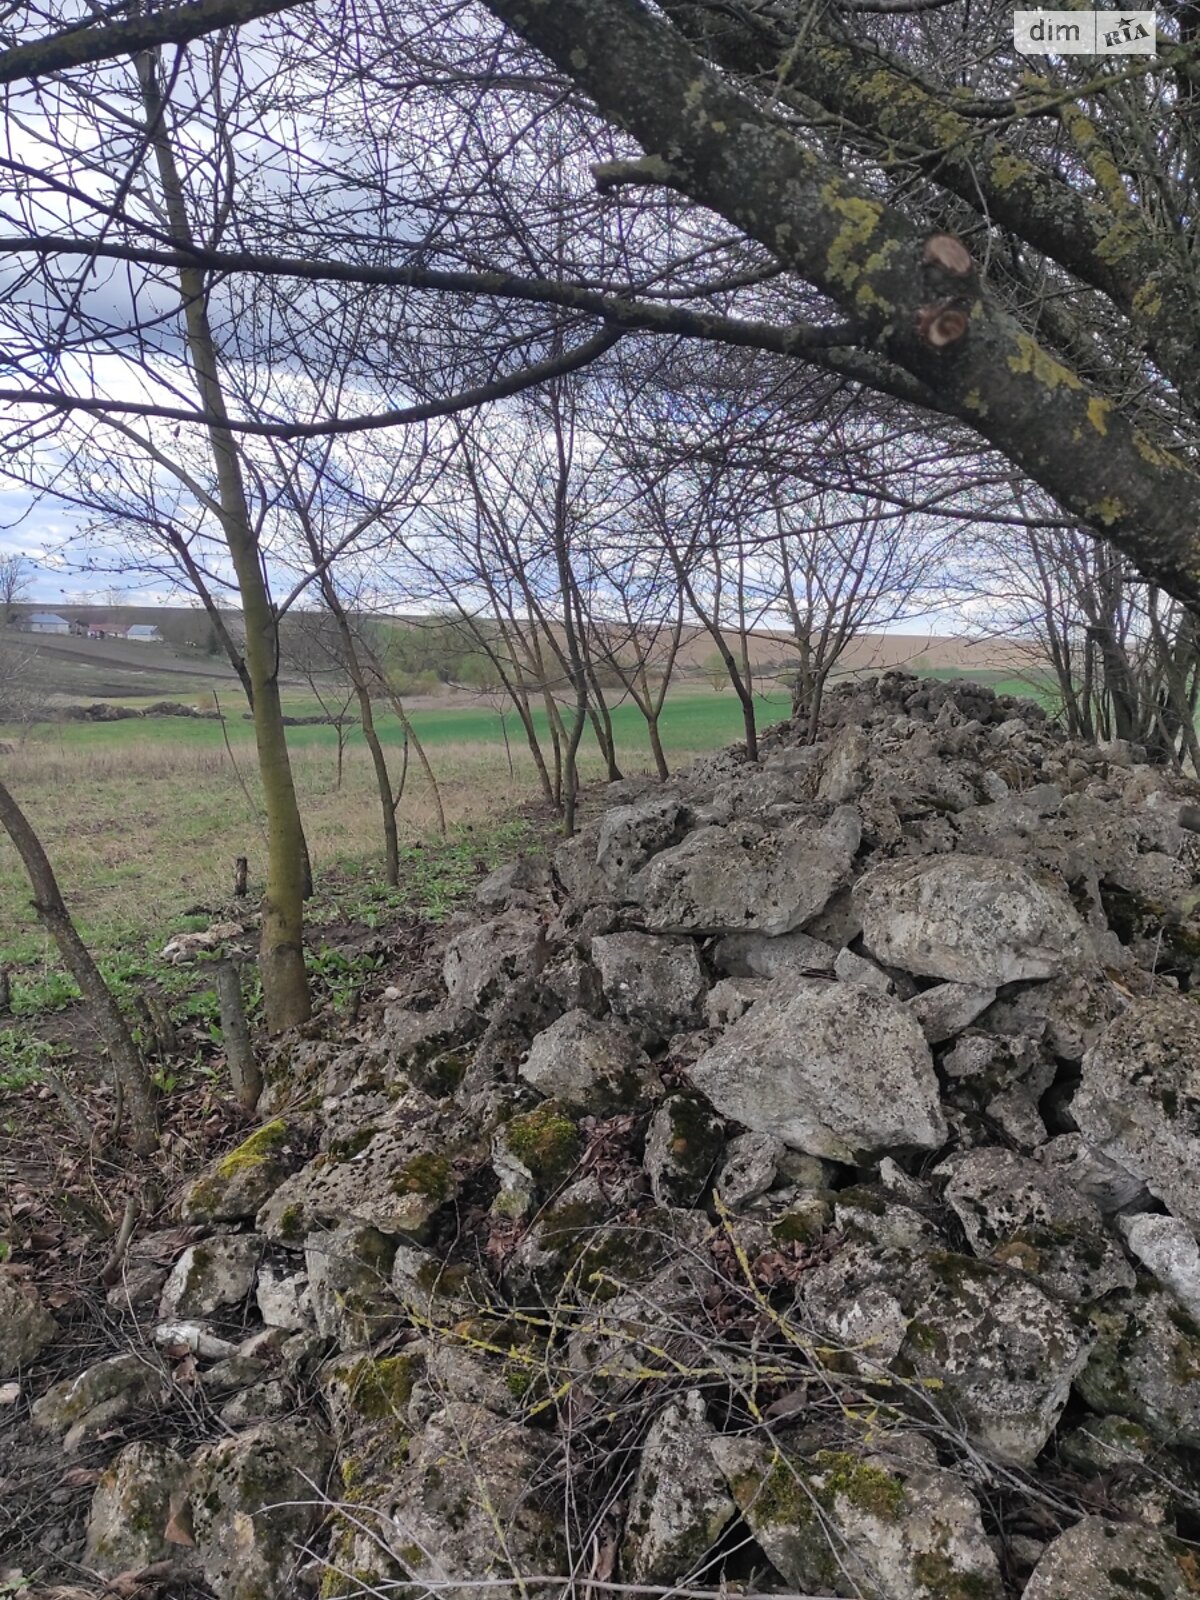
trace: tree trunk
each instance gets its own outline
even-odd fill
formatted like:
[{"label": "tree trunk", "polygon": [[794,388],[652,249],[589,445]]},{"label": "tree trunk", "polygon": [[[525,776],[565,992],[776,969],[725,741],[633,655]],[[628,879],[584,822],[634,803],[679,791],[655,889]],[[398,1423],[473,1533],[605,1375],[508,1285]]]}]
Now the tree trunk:
[{"label": "tree trunk", "polygon": [[115,1000],[78,933],[61,894],[53,868],[33,828],[4,784],[0,781],[0,821],[21,858],[32,888],[34,909],[40,921],[54,939],[64,963],[78,985],[108,1051],[118,1085],[130,1111],[133,1147],[138,1153],[147,1154],[158,1145],[154,1087]]},{"label": "tree trunk", "polygon": [[[252,708],[268,832],[268,873],[262,909],[260,964],[268,1028],[275,1033],[304,1022],[312,1013],[303,949],[303,905],[310,872],[282,717],[278,677],[278,626],[267,588],[248,505],[237,446],[229,427],[215,344],[208,316],[205,276],[199,269],[180,268],[178,274],[188,349],[203,410],[215,420],[207,427],[217,478],[222,527],[242,597],[246,664],[252,691]],[[184,250],[194,247],[181,183],[166,128],[156,61],[150,55],[139,55],[137,65],[147,123],[171,234]]]},{"label": "tree trunk", "polygon": [[247,1111],[253,1111],[262,1092],[263,1078],[254,1053],[244,1008],[240,974],[237,966],[231,959],[218,962],[216,974],[221,1026],[232,1087],[240,1105]]}]

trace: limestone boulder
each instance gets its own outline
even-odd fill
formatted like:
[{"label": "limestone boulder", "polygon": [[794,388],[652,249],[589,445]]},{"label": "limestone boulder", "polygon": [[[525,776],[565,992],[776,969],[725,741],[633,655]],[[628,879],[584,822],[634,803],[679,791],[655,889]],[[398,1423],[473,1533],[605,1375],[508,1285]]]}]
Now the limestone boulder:
[{"label": "limestone boulder", "polygon": [[651,1424],[642,1451],[631,1495],[622,1546],[622,1568],[630,1581],[645,1584],[674,1584],[680,1582],[701,1563],[737,1510],[724,1477],[709,1449],[716,1434],[706,1419],[703,1397],[699,1390],[669,1401]]},{"label": "limestone boulder", "polygon": [[569,1011],[535,1036],[519,1069],[520,1077],[540,1093],[555,1100],[568,1109],[598,1115],[631,1107],[650,1090],[655,1077],[647,1056],[625,1027],[611,1019],[596,1019],[583,1010]]},{"label": "limestone boulder", "polygon": [[1109,1231],[1098,1207],[1053,1170],[1017,1152],[998,1147],[976,1149],[950,1160],[951,1173],[944,1196],[962,1224],[975,1255],[1022,1270],[1052,1294],[1069,1302],[1087,1304],[1119,1288],[1132,1289],[1136,1277],[1116,1239]]},{"label": "limestone boulder", "polygon": [[1142,1214],[1121,1220],[1121,1230],[1132,1253],[1175,1298],[1191,1317],[1200,1321],[1200,1246],[1192,1229],[1177,1218],[1151,1214]]},{"label": "limestone boulder", "polygon": [[1014,863],[956,854],[878,866],[867,872],[856,888],[865,946],[878,960],[915,974],[985,988],[1016,981],[1049,978],[1080,961],[1080,951],[1086,948],[1084,927],[1067,898]]},{"label": "limestone boulder", "polygon": [[1200,1228],[1200,1048],[1200,1002],[1187,995],[1163,994],[1134,1001],[1084,1056],[1080,1089],[1072,1102],[1071,1113],[1081,1134],[1095,1149],[1144,1183],[1175,1215]]},{"label": "limestone boulder", "polygon": [[773,937],[762,933],[731,934],[719,940],[714,948],[712,959],[717,970],[732,978],[763,979],[827,975],[833,972],[837,952],[832,945],[803,932],[794,932]]},{"label": "limestone boulder", "polygon": [[309,1131],[306,1123],[281,1116],[262,1126],[190,1184],[183,1197],[179,1211],[185,1224],[204,1224],[239,1221],[253,1217],[290,1174],[304,1162]]},{"label": "limestone boulder", "polygon": [[807,1154],[857,1165],[900,1148],[936,1150],[947,1136],[932,1059],[919,1023],[899,1001],[852,985],[802,981],[789,996],[761,1000],[694,1064],[689,1076],[720,1113]]},{"label": "limestone boulder", "polygon": [[305,1544],[326,1515],[326,1479],[333,1455],[331,1441],[310,1418],[274,1420],[201,1449],[192,1460],[193,1484],[191,1498],[193,1530],[204,1579],[220,1600],[263,1600],[296,1592],[295,1573],[306,1562]]},{"label": "limestone boulder", "polygon": [[679,844],[657,855],[632,883],[630,892],[641,906],[648,930],[665,933],[721,934],[753,931],[778,936],[799,928],[823,910],[839,887],[849,881],[853,854],[833,819],[820,830],[805,821],[771,831],[716,827],[698,828]]},{"label": "limestone boulder", "polygon": [[903,1454],[822,1451],[809,1458],[792,1456],[757,1440],[725,1435],[711,1446],[755,1539],[791,1588],[806,1595],[820,1593],[861,1597],[865,1600],[948,1600],[952,1596],[971,1596],[973,1600],[1003,1600],[1005,1592],[995,1555],[983,1529],[979,1505],[962,1480],[925,1459],[906,1459]]},{"label": "limestone boulder", "polygon": [[724,1131],[720,1120],[697,1095],[675,1094],[663,1101],[650,1121],[646,1139],[645,1164],[655,1199],[662,1205],[697,1206],[711,1180],[724,1143]]},{"label": "limestone boulder", "polygon": [[36,1359],[40,1352],[56,1338],[59,1332],[58,1324],[43,1306],[34,1288],[0,1271],[0,1381],[14,1377],[26,1366]]},{"label": "limestone boulder", "polygon": [[159,1316],[164,1319],[180,1317],[210,1317],[217,1311],[239,1305],[246,1299],[254,1285],[263,1247],[263,1239],[253,1234],[213,1237],[186,1249],[174,1266],[165,1284],[159,1306]]},{"label": "limestone boulder", "polygon": [[[669,792],[652,794],[629,805],[610,807],[599,821],[590,853],[605,890],[616,899],[625,899],[632,878],[658,853],[674,846],[682,840],[689,822],[688,812],[677,794]],[[604,899],[603,893],[588,898]],[[577,885],[568,884],[573,894]]]},{"label": "limestone boulder", "polygon": [[996,1000],[995,987],[944,982],[920,993],[906,1003],[916,1017],[930,1045],[940,1044],[958,1036]]},{"label": "limestone boulder", "polygon": [[186,1461],[166,1445],[151,1441],[139,1441],[124,1447],[101,1477],[94,1493],[87,1528],[84,1563],[105,1577],[142,1569],[180,1553],[180,1542],[166,1537],[173,1518],[183,1516],[189,1472]]},{"label": "limestone boulder", "polygon": [[461,1401],[452,1401],[432,1415],[410,1445],[404,1463],[391,1469],[382,1530],[392,1553],[406,1576],[423,1588],[435,1587],[442,1600],[509,1600],[514,1580],[532,1574],[562,1572],[568,1559],[563,1544],[560,1516],[533,1491],[552,1445],[547,1437],[512,1424],[482,1407]]},{"label": "limestone boulder", "polygon": [[694,942],[632,932],[598,936],[592,940],[592,956],[600,975],[604,995],[614,1015],[654,1037],[665,1039],[678,1030],[697,1025],[707,981]]},{"label": "limestone boulder", "polygon": [[1090,1308],[1089,1317],[1097,1336],[1092,1354],[1077,1380],[1078,1393],[1099,1414],[1121,1416],[1141,1423],[1164,1443],[1200,1448],[1200,1326],[1179,1304],[1175,1297],[1147,1279],[1139,1281],[1137,1289]]},{"label": "limestone boulder", "polygon": [[532,970],[543,929],[542,921],[536,913],[526,910],[513,910],[498,917],[467,926],[449,940],[443,962],[443,979],[452,1002],[477,1010],[486,1010],[514,980]]},{"label": "limestone boulder", "polygon": [[1038,1563],[1024,1591],[1022,1600],[1150,1600],[1192,1600],[1197,1592],[1195,1556],[1189,1548],[1153,1529],[1086,1516],[1051,1543]]},{"label": "limestone boulder", "polygon": [[402,1320],[402,1311],[390,1284],[396,1243],[373,1228],[358,1224],[344,1224],[328,1231],[310,1234],[305,1250],[305,1261],[313,1312],[319,1333],[335,1340],[342,1349],[353,1349],[368,1345],[396,1327]]}]

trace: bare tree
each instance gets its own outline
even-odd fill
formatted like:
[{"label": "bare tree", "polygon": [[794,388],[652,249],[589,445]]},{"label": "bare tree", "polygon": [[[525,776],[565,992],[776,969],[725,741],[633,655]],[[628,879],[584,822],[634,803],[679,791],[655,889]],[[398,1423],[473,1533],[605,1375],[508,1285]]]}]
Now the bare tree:
[{"label": "bare tree", "polygon": [[0,553],[0,621],[7,623],[11,620],[14,608],[28,596],[31,590],[33,571],[31,562],[21,553]]},{"label": "bare tree", "polygon": [[98,1032],[108,1051],[118,1089],[127,1103],[131,1122],[131,1141],[136,1152],[147,1153],[157,1146],[157,1126],[153,1083],[114,998],[80,936],[61,893],[51,864],[31,824],[5,784],[0,780],[0,823],[13,843],[28,876],[37,917],[55,941],[65,966],[77,983]]}]

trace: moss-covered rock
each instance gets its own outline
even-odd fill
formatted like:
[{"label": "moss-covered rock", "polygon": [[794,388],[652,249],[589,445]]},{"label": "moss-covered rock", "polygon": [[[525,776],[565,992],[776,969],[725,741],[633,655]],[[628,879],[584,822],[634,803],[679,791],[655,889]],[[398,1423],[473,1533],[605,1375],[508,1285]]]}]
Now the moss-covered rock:
[{"label": "moss-covered rock", "polygon": [[1075,1386],[1084,1399],[1098,1413],[1125,1417],[1140,1423],[1164,1443],[1200,1448],[1200,1327],[1175,1299],[1145,1277],[1133,1292],[1114,1297],[1090,1309],[1090,1321],[1098,1337],[1090,1357]]},{"label": "moss-covered rock", "polygon": [[743,1517],[775,1567],[800,1591],[856,1593],[873,1600],[1002,1600],[1004,1590],[995,1556],[983,1530],[978,1504],[961,1480],[918,1455],[869,1453],[852,1450],[820,1451],[808,1458],[791,1456],[761,1441],[727,1436],[714,1441],[713,1451],[726,1476]]},{"label": "moss-covered rock", "polygon": [[189,1185],[179,1206],[183,1221],[189,1224],[239,1221],[254,1216],[289,1175],[303,1162],[309,1131],[307,1123],[281,1116],[261,1126]]},{"label": "moss-covered rock", "polygon": [[287,1179],[258,1214],[257,1227],[273,1242],[298,1249],[309,1231],[342,1223],[360,1223],[423,1243],[433,1217],[458,1191],[465,1174],[483,1161],[485,1151],[464,1135],[462,1127],[449,1111],[415,1091],[404,1096],[389,1110],[388,1126],[372,1132],[365,1145],[340,1160],[328,1150]]},{"label": "moss-covered rock", "polygon": [[646,1584],[672,1584],[680,1581],[700,1564],[737,1510],[723,1476],[709,1452],[713,1431],[706,1419],[703,1399],[698,1390],[670,1401],[654,1420],[647,1435],[631,1495],[622,1550],[622,1571],[630,1581]]},{"label": "moss-covered rock", "polygon": [[303,1544],[325,1516],[324,1483],[333,1455],[331,1442],[311,1420],[299,1418],[271,1422],[201,1449],[193,1459],[192,1510],[194,1533],[204,1576],[220,1600],[273,1600],[292,1591],[294,1571],[303,1560]]},{"label": "moss-covered rock", "polygon": [[165,1445],[150,1441],[139,1441],[124,1447],[97,1483],[90,1510],[84,1558],[86,1565],[106,1577],[143,1568],[172,1555],[172,1544],[165,1538],[171,1516],[183,1511],[189,1469],[182,1457]]},{"label": "moss-covered rock", "polygon": [[396,1242],[370,1227],[350,1224],[309,1236],[305,1254],[311,1300],[318,1330],[345,1350],[365,1347],[407,1320],[390,1283]]},{"label": "moss-covered rock", "polygon": [[38,1430],[62,1436],[102,1406],[106,1407],[106,1417],[113,1421],[144,1405],[156,1403],[166,1390],[166,1372],[157,1357],[132,1352],[102,1360],[76,1376],[58,1382],[35,1402],[32,1409],[32,1419]]},{"label": "moss-covered rock", "polygon": [[1023,1600],[1194,1600],[1200,1592],[1200,1570],[1194,1549],[1151,1529],[1087,1516],[1053,1541],[1044,1553],[1024,1591]]},{"label": "moss-covered rock", "polygon": [[711,1180],[724,1144],[724,1125],[705,1100],[695,1094],[678,1094],[667,1097],[651,1119],[646,1142],[645,1163],[654,1197],[660,1204],[690,1207],[699,1204]]}]

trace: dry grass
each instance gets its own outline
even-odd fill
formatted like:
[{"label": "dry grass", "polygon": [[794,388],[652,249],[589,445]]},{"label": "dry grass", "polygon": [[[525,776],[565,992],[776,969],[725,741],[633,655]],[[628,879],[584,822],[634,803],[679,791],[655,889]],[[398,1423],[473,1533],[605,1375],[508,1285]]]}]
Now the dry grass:
[{"label": "dry grass", "polygon": [[[252,893],[259,887],[266,860],[260,796],[252,745],[235,744],[236,765],[223,748],[191,742],[130,737],[90,748],[74,742],[30,742],[4,758],[4,777],[37,828],[85,937],[103,950],[168,932],[193,905],[222,905],[229,895],[233,857],[244,853],[250,860]],[[294,771],[316,874],[334,867],[349,873],[370,873],[382,860],[378,799],[367,752],[360,746],[346,749],[342,789],[336,787],[334,750],[311,744],[293,750]],[[483,840],[501,819],[539,794],[529,753],[515,750],[512,775],[502,748],[478,743],[441,744],[431,753],[451,831],[473,830]],[[27,884],[10,843],[0,835],[0,961],[27,964],[45,959],[46,947],[28,904]],[[428,842],[437,838],[436,813],[427,783],[414,762],[410,767],[398,817],[403,843]],[[588,779],[602,777],[597,757],[585,751],[582,770]]]}]

